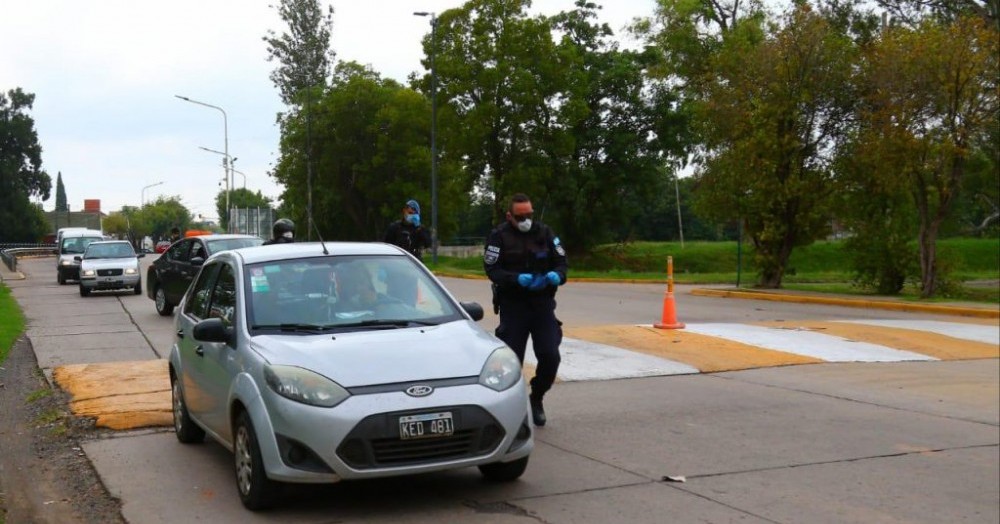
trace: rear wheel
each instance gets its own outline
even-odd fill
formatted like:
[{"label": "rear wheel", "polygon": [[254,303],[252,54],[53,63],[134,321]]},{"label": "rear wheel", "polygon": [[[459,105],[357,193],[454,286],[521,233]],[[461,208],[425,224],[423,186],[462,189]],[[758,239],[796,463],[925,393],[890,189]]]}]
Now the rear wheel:
[{"label": "rear wheel", "polygon": [[162,316],[169,316],[173,313],[174,306],[169,303],[161,286],[157,285],[154,294],[154,299],[156,311]]},{"label": "rear wheel", "polygon": [[79,292],[82,297],[86,297],[90,295],[90,290],[81,284],[79,286]]},{"label": "rear wheel", "polygon": [[246,508],[252,510],[259,510],[268,508],[272,506],[280,486],[277,482],[268,479],[265,472],[258,442],[252,423],[248,414],[244,411],[238,416],[234,426],[234,455],[236,480],[239,494],[241,501]]},{"label": "rear wheel", "polygon": [[529,457],[525,457],[511,462],[503,463],[497,463],[487,464],[479,466],[479,470],[488,480],[498,482],[507,482],[515,480],[523,474],[527,466]]},{"label": "rear wheel", "polygon": [[199,443],[203,441],[205,436],[205,432],[201,427],[197,426],[190,417],[183,398],[183,394],[178,381],[175,377],[171,377],[172,405],[173,417],[175,433],[178,440],[183,443]]}]

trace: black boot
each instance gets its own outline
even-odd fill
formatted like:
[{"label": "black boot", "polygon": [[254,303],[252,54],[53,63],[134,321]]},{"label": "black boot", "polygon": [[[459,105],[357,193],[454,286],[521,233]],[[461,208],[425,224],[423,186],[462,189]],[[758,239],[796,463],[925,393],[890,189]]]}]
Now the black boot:
[{"label": "black boot", "polygon": [[546,416],[543,408],[542,399],[540,396],[530,395],[529,399],[534,425],[540,427],[546,425]]}]

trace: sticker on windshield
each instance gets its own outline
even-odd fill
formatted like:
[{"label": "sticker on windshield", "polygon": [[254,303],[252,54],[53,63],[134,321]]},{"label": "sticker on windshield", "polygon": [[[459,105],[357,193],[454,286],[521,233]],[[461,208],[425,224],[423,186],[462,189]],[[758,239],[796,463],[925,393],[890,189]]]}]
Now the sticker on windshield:
[{"label": "sticker on windshield", "polygon": [[267,273],[274,273],[281,272],[281,267],[278,265],[267,265],[269,266],[264,266],[264,272]]},{"label": "sticker on windshield", "polygon": [[267,277],[262,275],[261,276],[255,275],[251,275],[251,284],[252,292],[257,293],[265,292],[269,292],[269,283]]}]

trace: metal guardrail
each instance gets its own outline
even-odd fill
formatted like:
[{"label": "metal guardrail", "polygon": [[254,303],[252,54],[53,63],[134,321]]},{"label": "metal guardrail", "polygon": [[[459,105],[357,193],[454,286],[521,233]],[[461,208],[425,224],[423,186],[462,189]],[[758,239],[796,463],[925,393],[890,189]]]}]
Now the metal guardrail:
[{"label": "metal guardrail", "polygon": [[6,244],[0,244],[0,258],[10,271],[17,271],[17,258],[25,256],[37,256],[56,255],[56,249],[54,244],[14,244],[8,243]]}]

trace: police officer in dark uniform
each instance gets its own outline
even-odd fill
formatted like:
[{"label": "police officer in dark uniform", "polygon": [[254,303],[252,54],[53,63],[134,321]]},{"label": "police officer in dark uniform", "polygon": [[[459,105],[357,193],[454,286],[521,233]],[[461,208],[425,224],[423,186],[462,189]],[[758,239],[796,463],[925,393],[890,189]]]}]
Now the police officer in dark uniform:
[{"label": "police officer in dark uniform", "polygon": [[295,227],[294,222],[286,218],[282,218],[275,221],[272,227],[272,238],[264,242],[263,245],[267,245],[287,243],[294,243],[294,235]]},{"label": "police officer in dark uniform", "polygon": [[559,346],[562,339],[561,323],[555,316],[556,303],[554,298],[558,286],[565,283],[568,268],[565,251],[558,238],[548,226],[533,220],[533,209],[529,196],[519,193],[513,196],[504,222],[491,232],[486,244],[484,255],[484,269],[494,285],[495,305],[499,307],[500,322],[496,335],[513,349],[523,363],[528,338],[530,334],[538,363],[535,376],[530,380],[531,388],[530,401],[533,420],[536,426],[544,426],[546,422],[542,399],[555,380],[560,361]]},{"label": "police officer in dark uniform", "polygon": [[385,233],[383,242],[396,245],[413,254],[416,258],[421,259],[423,249],[431,246],[431,240],[429,232],[421,226],[419,204],[416,200],[412,199],[407,201],[402,210],[402,218],[390,224]]}]

